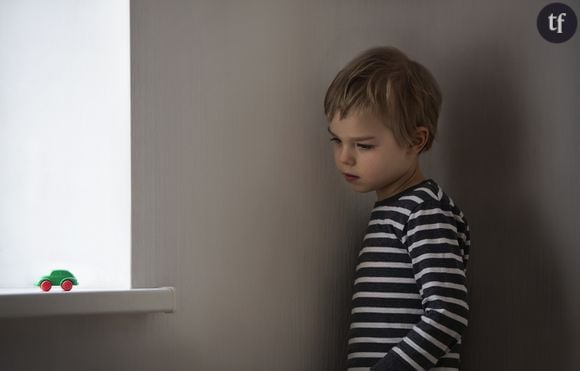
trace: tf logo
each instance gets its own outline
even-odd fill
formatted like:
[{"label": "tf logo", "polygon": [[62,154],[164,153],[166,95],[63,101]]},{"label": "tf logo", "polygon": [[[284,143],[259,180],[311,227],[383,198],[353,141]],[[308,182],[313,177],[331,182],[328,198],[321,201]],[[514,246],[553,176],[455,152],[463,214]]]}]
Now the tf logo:
[{"label": "tf logo", "polygon": [[546,40],[553,43],[561,43],[570,39],[575,33],[577,26],[577,19],[573,10],[565,4],[561,3],[552,3],[545,6],[540,12],[537,18],[537,28],[542,37]]}]

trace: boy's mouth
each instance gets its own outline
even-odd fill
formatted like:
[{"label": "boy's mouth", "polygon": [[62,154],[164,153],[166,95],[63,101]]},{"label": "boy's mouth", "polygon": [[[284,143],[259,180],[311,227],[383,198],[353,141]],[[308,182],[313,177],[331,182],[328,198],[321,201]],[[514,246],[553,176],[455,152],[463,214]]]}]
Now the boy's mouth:
[{"label": "boy's mouth", "polygon": [[359,178],[360,177],[347,173],[343,173],[343,174],[346,179],[346,180],[351,181]]}]

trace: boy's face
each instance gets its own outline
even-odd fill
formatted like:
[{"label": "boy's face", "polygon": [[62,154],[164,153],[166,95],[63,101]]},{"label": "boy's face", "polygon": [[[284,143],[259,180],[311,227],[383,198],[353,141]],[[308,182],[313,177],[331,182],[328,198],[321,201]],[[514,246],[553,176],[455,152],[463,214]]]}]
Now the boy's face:
[{"label": "boy's face", "polygon": [[329,130],[333,144],[334,158],[337,168],[344,175],[346,173],[358,176],[352,180],[345,177],[356,191],[363,193],[375,190],[379,201],[403,190],[412,182],[423,179],[418,166],[417,149],[411,146],[401,146],[396,140],[392,131],[381,123],[373,114],[365,112],[353,112],[340,121],[337,113],[329,126]]}]

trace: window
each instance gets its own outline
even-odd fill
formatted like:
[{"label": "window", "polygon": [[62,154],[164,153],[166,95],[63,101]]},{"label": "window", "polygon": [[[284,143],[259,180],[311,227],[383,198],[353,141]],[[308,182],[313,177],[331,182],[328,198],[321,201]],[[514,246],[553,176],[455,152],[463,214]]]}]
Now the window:
[{"label": "window", "polygon": [[2,273],[0,288],[30,287],[38,278],[54,269],[68,269],[79,279],[79,287],[124,289],[131,287],[131,258],[130,70],[129,0],[74,1],[70,0],[33,1],[5,0],[0,3],[0,129],[0,269]]}]

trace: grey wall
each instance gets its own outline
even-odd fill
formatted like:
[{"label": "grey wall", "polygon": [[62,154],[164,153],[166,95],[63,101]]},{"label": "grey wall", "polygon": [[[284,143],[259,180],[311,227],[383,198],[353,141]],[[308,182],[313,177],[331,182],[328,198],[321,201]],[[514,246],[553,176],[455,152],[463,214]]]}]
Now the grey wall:
[{"label": "grey wall", "polygon": [[[438,139],[422,161],[426,174],[436,179],[463,209],[471,225],[473,242],[469,275],[472,316],[466,340],[464,370],[580,370],[580,356],[573,351],[580,345],[580,264],[578,219],[580,215],[578,158],[579,114],[572,108],[580,101],[579,56],[580,34],[561,46],[543,41],[535,29],[536,15],[547,2],[524,0],[514,2],[398,1],[251,1],[132,1],[133,276],[135,287],[173,285],[178,289],[178,311],[170,314],[2,320],[0,324],[0,370],[224,370],[340,370],[343,364],[354,261],[375,195],[354,193],[334,170],[322,108],[323,93],[337,71],[358,52],[373,45],[396,45],[432,70],[445,94]],[[580,13],[579,2],[567,2]]]}]

